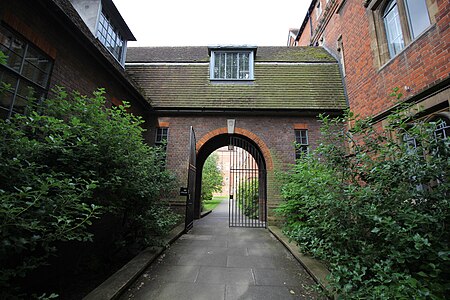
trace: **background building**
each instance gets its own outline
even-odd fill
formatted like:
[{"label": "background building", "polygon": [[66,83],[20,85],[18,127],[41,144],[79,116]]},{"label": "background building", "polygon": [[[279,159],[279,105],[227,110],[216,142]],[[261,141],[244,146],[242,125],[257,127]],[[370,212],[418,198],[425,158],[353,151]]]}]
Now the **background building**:
[{"label": "background building", "polygon": [[[381,122],[397,104],[388,96],[396,86],[403,95],[402,100],[416,104],[424,110],[417,117],[426,116],[431,119],[436,117],[443,118],[450,124],[448,116],[450,90],[449,92],[450,56],[449,50],[450,36],[449,26],[450,20],[450,8],[448,0],[332,0],[313,0],[295,38],[287,41],[290,46],[321,46],[331,53],[339,62],[345,85],[350,108],[362,117],[374,115],[376,122]],[[291,35],[297,33],[291,30]]]},{"label": "background building", "polygon": [[[107,106],[118,105],[127,100],[131,105],[131,112],[144,118],[146,127],[152,126],[151,107],[127,74],[123,65],[127,39],[135,39],[121,17],[111,0],[93,1],[47,0],[15,0],[13,1],[0,1],[0,50],[7,56],[6,65],[0,65],[0,81],[10,83],[10,88],[0,95],[0,118],[9,118],[12,114],[24,112],[27,103],[26,98],[31,96],[39,102],[52,95],[51,89],[58,85],[66,88],[68,92],[77,91],[84,95],[91,95],[97,88],[105,88],[106,92]],[[52,284],[56,286],[76,285],[76,282],[67,282],[67,275],[76,273],[85,259],[108,256],[118,233],[123,229],[123,218],[106,214],[100,219],[96,220],[90,230],[94,235],[94,243],[85,243],[69,242],[58,245],[58,256],[51,259],[49,266],[38,269],[32,273],[33,279],[25,283],[31,289]],[[80,10],[80,14],[76,11],[77,4],[86,9],[94,8],[89,28],[82,17],[84,12]],[[96,277],[89,283],[92,290],[98,283]]]},{"label": "background building", "polygon": [[[303,151],[307,151],[308,147],[316,148],[319,137],[319,123],[317,118],[320,113],[341,114],[346,105],[341,78],[336,60],[322,49],[309,47],[290,48],[286,47],[256,47],[250,46],[218,47],[173,47],[129,48],[126,65],[127,71],[142,88],[143,92],[154,109],[159,125],[152,134],[158,139],[162,132],[167,132],[167,168],[176,173],[182,186],[187,181],[187,165],[190,125],[194,128],[197,139],[197,192],[201,187],[201,172],[204,161],[214,151],[230,143],[230,135],[242,138],[247,143],[253,145],[258,157],[262,158],[262,166],[258,164],[258,169],[267,171],[267,180],[260,179],[260,194],[266,193],[269,222],[273,219],[272,209],[281,201],[274,175],[276,169],[282,169],[285,165],[294,163],[296,155],[294,144],[298,136],[298,142],[303,144]],[[227,122],[234,119],[235,127],[233,134],[228,133]],[[185,198],[173,197],[174,203],[184,207]],[[196,198],[196,213],[199,217],[199,198]]]},{"label": "background building", "polygon": [[[123,63],[126,51],[126,41],[135,39],[111,0],[96,1],[66,0],[39,0],[35,1],[15,0],[15,1],[0,1],[0,48],[8,57],[6,66],[0,65],[0,80],[12,85],[10,90],[2,95],[0,101],[0,116],[7,117],[16,112],[20,113],[24,111],[27,96],[33,96],[39,101],[46,97],[56,85],[64,87],[69,91],[75,90],[85,95],[89,95],[98,88],[105,88],[107,100],[111,104],[119,104],[125,100],[132,104],[132,112],[142,116],[149,121],[150,106],[129,78],[124,69]],[[85,23],[86,15],[90,15],[89,22]]]}]

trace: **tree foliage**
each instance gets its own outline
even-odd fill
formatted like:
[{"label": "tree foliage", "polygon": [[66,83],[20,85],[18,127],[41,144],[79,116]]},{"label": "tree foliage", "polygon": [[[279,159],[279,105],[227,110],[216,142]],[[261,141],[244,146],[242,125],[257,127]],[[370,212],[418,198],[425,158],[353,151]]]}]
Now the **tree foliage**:
[{"label": "tree foliage", "polygon": [[16,114],[9,120],[0,120],[0,221],[0,233],[2,240],[0,247],[0,290],[12,292],[17,277],[26,275],[28,271],[46,263],[48,256],[56,252],[55,241],[90,241],[93,237],[87,230],[94,219],[107,212],[123,217],[124,223],[123,241],[150,243],[149,236],[167,231],[178,220],[158,198],[172,188],[173,176],[162,169],[161,151],[150,147],[144,142],[141,118],[127,112],[129,105],[107,108],[103,90],[96,91],[91,98],[76,93],[68,94],[63,88],[58,88],[52,97],[39,106],[30,106],[25,115]]},{"label": "tree foliage", "polygon": [[220,192],[222,188],[223,180],[223,176],[221,172],[218,167],[218,159],[219,159],[217,154],[213,153],[206,160],[203,167],[202,176],[201,201],[211,201],[214,192]]},{"label": "tree foliage", "polygon": [[255,219],[259,219],[259,182],[258,178],[242,178],[239,183],[236,195],[236,199],[240,208],[245,216]]},{"label": "tree foliage", "polygon": [[[449,190],[450,166],[449,162],[450,140],[435,137],[436,124],[412,119],[409,107],[403,107],[389,118],[385,130],[375,129],[371,119],[359,119],[349,112],[344,117],[333,119],[322,115],[322,143],[314,152],[301,158],[285,176],[282,191],[285,201],[278,210],[285,217],[286,223],[285,231],[290,238],[296,241],[302,251],[327,262],[331,273],[331,282],[341,299],[443,299],[450,294],[450,251],[449,247],[450,237],[450,197]],[[405,136],[414,137],[418,148],[412,148],[410,144],[401,142]],[[353,124],[350,130],[345,129],[348,123]]]}]

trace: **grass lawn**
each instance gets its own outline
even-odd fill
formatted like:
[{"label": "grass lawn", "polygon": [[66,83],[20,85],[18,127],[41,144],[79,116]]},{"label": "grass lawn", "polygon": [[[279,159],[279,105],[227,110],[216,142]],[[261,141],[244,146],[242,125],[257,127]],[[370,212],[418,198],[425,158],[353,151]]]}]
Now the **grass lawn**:
[{"label": "grass lawn", "polygon": [[227,199],[228,196],[213,196],[212,200],[208,201],[203,201],[203,211],[208,211],[213,209],[225,199]]}]

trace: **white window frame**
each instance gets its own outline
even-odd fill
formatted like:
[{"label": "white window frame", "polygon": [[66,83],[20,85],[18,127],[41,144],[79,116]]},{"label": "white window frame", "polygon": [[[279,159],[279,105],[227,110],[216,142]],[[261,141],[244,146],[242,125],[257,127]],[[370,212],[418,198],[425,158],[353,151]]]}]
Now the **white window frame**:
[{"label": "white window frame", "polygon": [[[169,127],[158,127],[156,128],[155,139],[155,144],[157,145],[161,145],[165,142],[166,143],[168,142],[169,134]],[[161,138],[158,138],[159,137]]]},{"label": "white window frame", "polygon": [[342,38],[342,35],[340,35],[337,41],[337,50],[339,53],[342,70],[342,74],[345,78],[346,75],[345,62],[344,50],[344,46]]},{"label": "white window frame", "polygon": [[[422,12],[425,8],[428,23],[425,27],[421,28],[416,28],[415,25],[417,24],[418,20],[413,20],[411,15],[411,11],[412,7],[410,7],[411,2],[410,1],[412,0],[404,0],[404,2],[408,23],[411,39],[414,40],[424,32],[426,31],[426,30],[431,24],[428,7],[426,1],[427,0],[414,0],[416,8],[422,5],[422,7],[419,7]],[[421,31],[417,32],[416,33],[415,29],[419,29]]]},{"label": "white window frame", "polygon": [[[294,130],[295,138],[295,158],[298,159],[299,159],[302,153],[306,154],[309,153],[309,141],[308,130],[306,129],[296,129]],[[301,133],[300,134],[300,139],[297,139],[297,132]],[[306,143],[303,143],[302,138],[306,138]]]},{"label": "white window frame", "polygon": [[319,0],[316,7],[316,19],[319,19],[322,13],[322,9],[320,0]]},{"label": "white window frame", "polygon": [[[248,50],[213,50],[215,51],[211,51],[210,70],[210,79],[212,80],[225,81],[245,81],[254,80],[254,51]],[[235,53],[242,54],[244,53],[249,55],[249,78],[215,78],[215,72],[216,54],[219,54],[217,53],[233,54]],[[237,65],[237,70],[236,74],[239,74],[239,65]]]},{"label": "white window frame", "polygon": [[[383,20],[386,33],[387,44],[389,49],[390,57],[393,57],[402,51],[405,47],[405,43],[403,35],[399,9],[398,4],[396,0],[391,0],[383,12]],[[397,32],[397,36],[393,36],[393,32]]]}]

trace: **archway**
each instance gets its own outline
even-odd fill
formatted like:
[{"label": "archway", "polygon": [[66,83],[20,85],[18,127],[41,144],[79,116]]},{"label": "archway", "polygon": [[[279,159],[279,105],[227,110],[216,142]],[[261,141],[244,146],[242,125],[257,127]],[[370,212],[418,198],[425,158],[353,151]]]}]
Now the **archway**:
[{"label": "archway", "polygon": [[[229,196],[230,206],[229,216],[230,218],[230,226],[249,227],[266,227],[267,223],[267,161],[272,162],[271,158],[265,155],[259,144],[262,144],[263,148],[267,149],[264,143],[255,135],[254,136],[258,143],[247,136],[237,133],[230,135],[220,129],[212,134],[210,132],[197,142],[197,163],[196,186],[197,193],[194,202],[194,209],[196,218],[199,218],[201,213],[201,203],[200,195],[203,166],[208,156],[216,150],[222,147],[227,146],[232,153],[230,155],[231,159],[236,162],[245,160],[247,158],[251,157],[250,162],[239,167],[235,166],[230,169],[230,180],[234,185],[230,190],[231,192]],[[238,184],[244,182],[245,177],[245,187],[253,194],[252,201],[243,201],[242,190],[238,196],[236,192],[244,186]],[[237,130],[234,132],[242,132],[242,130]],[[240,153],[235,149],[241,149]]]}]

